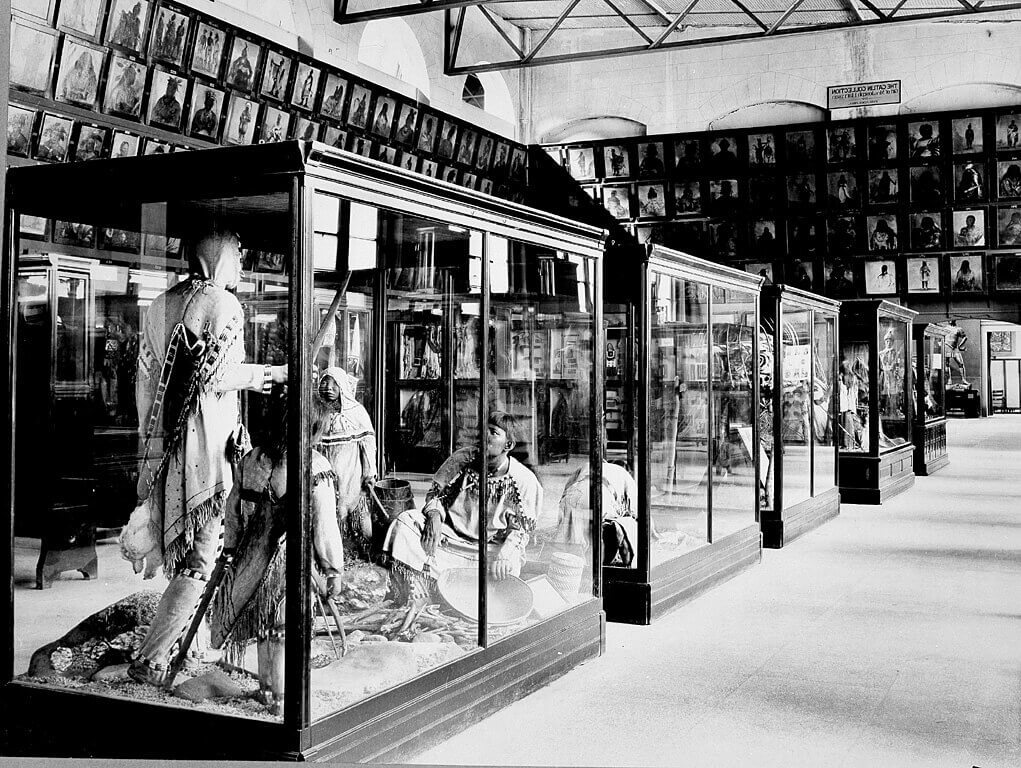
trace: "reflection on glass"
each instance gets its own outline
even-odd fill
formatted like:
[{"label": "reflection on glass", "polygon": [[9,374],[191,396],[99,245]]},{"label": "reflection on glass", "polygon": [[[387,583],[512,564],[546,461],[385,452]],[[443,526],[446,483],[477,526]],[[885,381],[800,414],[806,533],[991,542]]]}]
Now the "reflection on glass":
[{"label": "reflection on glass", "polygon": [[848,452],[867,452],[869,448],[869,414],[868,409],[870,385],[869,380],[869,347],[867,343],[850,342],[842,344],[840,368],[838,420],[840,450]]},{"label": "reflection on glass", "polygon": [[783,447],[783,503],[786,508],[807,499],[811,494],[811,453],[812,407],[813,403],[811,387],[811,311],[790,311],[784,312],[781,342],[781,364],[782,388],[780,404],[781,410],[781,435]]},{"label": "reflection on glass", "polygon": [[879,415],[880,419],[879,448],[883,450],[902,445],[907,441],[908,433],[907,415],[909,411],[905,369],[906,357],[906,326],[902,322],[881,318],[879,322],[880,346],[878,356]]},{"label": "reflection on glass", "polygon": [[774,433],[774,376],[775,320],[774,316],[776,302],[763,302],[763,312],[759,329],[758,352],[758,369],[760,393],[759,433],[760,453],[760,479],[759,483],[760,509],[764,511],[773,511],[775,502],[774,483],[776,475],[776,465]]},{"label": "reflection on glass", "polygon": [[836,485],[836,452],[834,448],[837,430],[832,418],[834,387],[833,375],[836,355],[835,326],[836,318],[824,315],[817,311],[814,316],[813,353],[813,432],[815,443],[813,454],[813,496],[818,496]]},{"label": "reflection on glass", "polygon": [[651,559],[653,565],[707,543],[709,535],[708,497],[709,444],[708,358],[709,350],[708,285],[654,272],[651,278],[651,328],[648,435],[653,537]]},{"label": "reflection on glass", "polygon": [[944,415],[945,385],[943,373],[944,360],[942,335],[925,336],[923,347],[924,351],[925,395],[925,417],[926,421],[940,418]]}]

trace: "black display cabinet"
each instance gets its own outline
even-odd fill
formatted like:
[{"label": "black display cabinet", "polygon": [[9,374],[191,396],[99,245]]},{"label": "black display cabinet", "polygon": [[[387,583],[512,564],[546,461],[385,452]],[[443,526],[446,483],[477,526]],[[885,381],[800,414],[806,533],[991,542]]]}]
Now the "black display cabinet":
[{"label": "black display cabinet", "polygon": [[[9,404],[3,453],[5,513],[0,558],[6,591],[0,609],[0,753],[60,757],[401,761],[600,653],[605,625],[600,595],[601,407],[603,396],[602,231],[321,145],[287,142],[84,163],[16,168],[9,173],[3,254],[4,392]],[[213,642],[200,643],[172,691],[128,678],[127,663],[148,640],[156,605],[171,592],[159,568],[149,582],[133,572],[113,537],[95,543],[103,580],[58,579],[46,594],[31,589],[32,539],[73,489],[80,514],[119,528],[132,515],[151,404],[161,397],[164,419],[154,421],[171,456],[160,498],[165,509],[209,510],[213,543],[221,502],[235,557],[207,616]],[[420,533],[405,536],[406,552],[393,542],[427,501],[433,481],[442,484],[440,521],[457,521],[458,567],[440,563],[450,552],[446,529],[428,569],[413,564]],[[567,490],[576,504],[573,525],[598,543],[583,560],[552,535]],[[18,237],[18,216],[46,217],[78,237],[55,243]],[[151,558],[172,556],[175,530],[154,516]],[[430,406],[410,407],[411,381],[433,382],[440,394]],[[171,496],[171,477],[191,494],[211,493],[204,508]],[[399,566],[421,577],[414,595],[395,589]],[[254,572],[260,592],[247,603],[243,590]],[[240,569],[262,553],[271,558],[265,568]],[[485,487],[489,513],[478,514],[478,488]],[[376,475],[379,505],[362,489]],[[323,589],[331,567],[344,589]],[[209,318],[192,330],[191,311]],[[181,577],[203,579],[201,564]]]},{"label": "black display cabinet", "polygon": [[[611,447],[606,456],[618,466],[604,469],[604,517],[613,499],[621,501],[627,482],[635,481],[636,501],[605,524],[623,527],[625,535],[604,539],[604,604],[610,621],[644,624],[758,561],[762,555],[757,506],[760,445],[758,430],[758,307],[761,278],[655,245],[646,250],[607,253],[605,317],[618,342],[607,349],[617,362],[617,374],[607,383],[621,393],[614,400],[622,405],[605,428]],[[607,544],[627,539],[616,551]]]},{"label": "black display cabinet", "polygon": [[913,327],[913,341],[912,368],[914,375],[916,395],[914,432],[914,471],[916,475],[927,476],[949,464],[946,435],[946,401],[947,339],[950,329],[945,326],[933,324],[917,323]]},{"label": "black display cabinet", "polygon": [[837,483],[837,419],[838,325],[840,302],[782,284],[763,287],[760,344],[763,348],[760,375],[760,438],[766,458],[760,465],[761,494],[760,513],[764,547],[778,548],[839,514],[840,495]]},{"label": "black display cabinet", "polygon": [[844,503],[877,504],[911,487],[914,482],[912,430],[914,395],[910,372],[911,358],[911,326],[917,312],[884,300],[853,300],[842,303],[840,311],[840,387],[838,408],[839,442],[839,479],[841,498]]}]

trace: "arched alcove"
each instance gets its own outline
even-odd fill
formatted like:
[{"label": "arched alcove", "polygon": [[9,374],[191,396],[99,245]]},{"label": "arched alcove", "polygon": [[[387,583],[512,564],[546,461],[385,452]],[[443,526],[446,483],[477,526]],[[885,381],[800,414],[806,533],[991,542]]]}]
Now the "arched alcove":
[{"label": "arched alcove", "polygon": [[709,122],[708,126],[709,130],[740,129],[768,125],[790,124],[822,121],[826,119],[826,111],[823,107],[805,102],[789,100],[772,100],[739,107]]},{"label": "arched alcove", "polygon": [[613,116],[602,116],[578,119],[545,131],[539,137],[539,143],[565,143],[579,141],[586,141],[635,136],[647,136],[647,126],[643,123],[629,118]]},{"label": "arched alcove", "polygon": [[911,114],[949,110],[972,109],[1005,106],[1016,106],[1021,99],[1021,86],[994,82],[972,82],[948,85],[912,98],[902,103],[899,110],[901,114]]},{"label": "arched alcove", "polygon": [[[517,119],[510,91],[502,74],[498,72],[482,72],[475,75],[469,75],[465,82],[465,93],[467,93],[470,80],[474,78],[481,87],[484,95],[481,103],[474,103],[463,97],[464,101],[480,108],[493,116],[512,124],[516,123]],[[485,64],[489,62],[481,61],[477,64]]]},{"label": "arched alcove", "polygon": [[401,19],[394,18],[369,21],[366,25],[359,42],[358,55],[359,62],[411,85],[428,97],[430,93],[430,84],[427,65],[420,45],[414,32],[408,24]]}]

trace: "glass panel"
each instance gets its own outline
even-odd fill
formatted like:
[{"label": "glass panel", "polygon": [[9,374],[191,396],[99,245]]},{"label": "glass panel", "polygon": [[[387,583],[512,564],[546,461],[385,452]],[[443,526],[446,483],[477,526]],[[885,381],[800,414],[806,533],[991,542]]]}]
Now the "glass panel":
[{"label": "glass panel", "polygon": [[846,452],[868,452],[870,441],[869,418],[869,394],[870,390],[869,357],[869,344],[864,342],[844,342],[841,347],[838,417],[839,443],[840,450]]},{"label": "glass panel", "polygon": [[781,333],[781,363],[782,389],[780,402],[781,412],[781,434],[783,449],[782,481],[784,507],[788,508],[809,498],[811,494],[811,432],[812,428],[811,319],[811,311],[785,311]]},{"label": "glass panel", "polygon": [[[31,467],[38,481],[18,485],[15,513],[15,671],[35,683],[233,715],[279,719],[283,653],[283,532],[286,465],[281,453],[288,319],[286,302],[292,238],[289,194],[268,193],[244,197],[188,199],[114,207],[93,225],[67,224],[62,231],[78,233],[73,257],[57,244],[46,254],[26,252],[19,256],[16,411],[19,424],[44,425],[16,432],[15,466]],[[237,464],[250,434],[262,451],[282,458],[258,484],[261,500],[246,508],[239,492],[252,477]],[[217,687],[217,701],[192,702],[159,687],[178,657],[185,669],[175,682],[197,689]],[[235,565],[210,604],[221,569],[222,544],[236,551]],[[120,547],[115,537],[127,523]]]},{"label": "glass panel", "polygon": [[760,475],[759,486],[761,511],[773,511],[775,502],[774,484],[778,472],[779,460],[775,455],[774,426],[775,405],[778,401],[779,393],[775,391],[774,372],[776,341],[775,326],[776,300],[761,301],[761,308],[758,347],[758,367],[760,402],[759,409],[759,425]]},{"label": "glass panel", "polygon": [[907,387],[905,366],[907,361],[907,325],[903,322],[880,317],[879,324],[880,344],[878,358],[879,415],[880,419],[879,442],[879,450],[885,450],[904,444],[909,436],[907,416],[909,409],[908,399],[911,395]]},{"label": "glass panel", "polygon": [[[488,512],[489,570],[487,607],[490,640],[592,598],[592,481],[591,472],[593,388],[596,334],[594,323],[595,261],[539,246],[491,237],[489,243],[491,298],[489,323],[491,366],[498,383],[496,401],[490,403]],[[625,539],[622,549],[632,550],[635,535],[634,484],[627,472],[614,466],[604,479],[604,519],[617,521]]]},{"label": "glass panel", "polygon": [[756,295],[715,287],[712,309],[713,417],[712,437],[713,447],[712,535],[714,540],[755,523],[754,397],[753,380],[757,365],[753,355],[753,335],[756,331]]},{"label": "glass panel", "polygon": [[813,337],[814,353],[813,376],[813,432],[815,444],[813,455],[813,495],[818,496],[835,486],[836,470],[836,455],[835,442],[837,430],[833,422],[833,403],[835,391],[834,372],[836,368],[836,340],[835,336],[836,318],[816,311],[814,315],[814,330]]},{"label": "glass panel", "polygon": [[944,364],[943,345],[943,336],[926,337],[925,349],[925,420],[934,420],[944,416],[945,387],[943,369]]},{"label": "glass panel", "polygon": [[708,371],[708,285],[653,272],[651,277],[650,294],[651,329],[649,399],[649,462],[653,541],[650,561],[653,566],[708,543],[709,404],[707,387]]}]

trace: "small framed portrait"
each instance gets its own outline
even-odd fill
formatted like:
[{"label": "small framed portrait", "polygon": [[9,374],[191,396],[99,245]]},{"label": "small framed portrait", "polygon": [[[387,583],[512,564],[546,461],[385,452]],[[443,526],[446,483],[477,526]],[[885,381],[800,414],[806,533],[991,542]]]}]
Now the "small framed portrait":
[{"label": "small framed portrait", "polygon": [[1004,247],[1021,246],[1021,207],[1000,207],[997,211],[997,246]]},{"label": "small framed portrait", "polygon": [[219,134],[219,128],[226,101],[226,95],[224,91],[203,83],[197,82],[193,88],[190,109],[187,123],[189,136],[215,141]]},{"label": "small framed portrait", "polygon": [[336,148],[345,149],[348,137],[347,132],[336,127],[328,125],[325,130],[323,140],[327,144]]},{"label": "small framed portrait", "polygon": [[755,253],[763,257],[771,258],[775,253],[777,245],[777,222],[773,219],[758,219],[753,221],[751,233],[752,237],[751,245]]},{"label": "small framed portrait", "polygon": [[872,252],[897,251],[901,249],[896,216],[890,215],[867,216],[868,250]]},{"label": "small framed portrait", "polygon": [[673,153],[674,167],[677,169],[692,169],[700,167],[703,162],[703,155],[701,139],[697,137],[689,137],[677,138],[673,143]]},{"label": "small framed portrait", "polygon": [[509,172],[510,160],[511,156],[510,147],[507,143],[502,141],[497,143],[494,153],[491,166],[491,173],[497,178],[505,178]]},{"label": "small framed portrait", "polygon": [[44,217],[21,214],[19,217],[19,234],[23,236],[27,236],[38,239],[46,239],[47,231],[49,220]]},{"label": "small framed portrait", "polygon": [[940,257],[935,255],[931,257],[913,257],[906,260],[907,293],[912,294],[935,294],[940,292]]},{"label": "small framed portrait", "polygon": [[910,201],[915,204],[926,206],[936,206],[942,204],[944,197],[940,166],[911,167],[909,176],[910,182]]},{"label": "small framed portrait", "polygon": [[868,127],[868,157],[871,163],[883,163],[895,161],[898,155],[897,136],[896,124],[876,124]]},{"label": "small framed portrait", "polygon": [[941,156],[939,126],[936,120],[912,122],[908,124],[908,146],[909,156],[912,162],[925,162]]},{"label": "small framed portrait", "polygon": [[460,179],[460,172],[455,166],[445,166],[442,170],[442,174],[441,179],[446,182],[454,184],[458,184]]},{"label": "small framed portrait", "polygon": [[320,115],[338,121],[343,120],[343,110],[348,90],[348,80],[333,72],[328,72],[326,78],[320,110]]},{"label": "small framed portrait", "polygon": [[134,231],[105,227],[101,227],[98,232],[98,247],[103,250],[111,250],[138,254],[140,245],[140,234]]},{"label": "small framed portrait", "polygon": [[287,138],[290,121],[290,114],[280,109],[264,104],[261,126],[258,140],[260,144],[270,143],[282,141]]},{"label": "small framed portrait", "polygon": [[892,295],[898,292],[896,272],[896,262],[892,260],[869,260],[864,263],[865,283],[865,291],[867,295]]},{"label": "small framed portrait", "polygon": [[874,169],[869,171],[868,202],[872,205],[883,205],[892,204],[898,202],[899,180],[899,171],[893,167],[888,169]]},{"label": "small framed portrait", "polygon": [[421,165],[420,172],[424,175],[431,178],[437,178],[439,171],[439,165],[434,161],[426,159],[423,159]]},{"label": "small framed portrait", "polygon": [[226,45],[226,35],[225,31],[216,26],[203,21],[198,21],[195,37],[195,41],[189,65],[191,72],[214,79],[219,79],[222,70],[223,56]]},{"label": "small framed portrait", "polygon": [[457,161],[467,166],[471,166],[473,161],[477,142],[478,142],[478,134],[472,130],[466,129],[462,131],[462,135],[457,156]]},{"label": "small framed portrait", "polygon": [[35,159],[48,162],[65,162],[68,157],[68,153],[73,124],[73,119],[50,113],[43,113],[40,125],[36,149],[33,155]]},{"label": "small framed portrait", "polygon": [[997,189],[999,199],[1014,199],[1021,198],[1021,161],[1016,162],[1012,161],[1001,161],[997,163]]},{"label": "small framed portrait", "polygon": [[785,266],[785,282],[801,290],[814,291],[814,278],[815,270],[813,261],[798,261]]},{"label": "small framed portrait", "polygon": [[16,12],[16,15],[22,15],[30,17],[34,20],[49,24],[53,24],[53,14],[57,0],[12,0],[11,5],[12,10]]},{"label": "small framed portrait", "polygon": [[[994,263],[993,267],[995,287],[996,291],[1011,292],[1021,291],[1021,254],[1015,253],[1011,254],[997,254],[994,258]],[[980,259],[982,254],[974,254],[976,258]]]},{"label": "small framed portrait", "polygon": [[566,149],[567,159],[567,167],[570,174],[576,181],[592,180],[596,178],[596,173],[594,161],[594,151],[592,147],[570,147]]},{"label": "small framed portrait", "polygon": [[98,95],[99,79],[103,66],[105,53],[103,48],[76,41],[69,37],[65,37],[61,52],[55,95],[58,100],[91,109],[95,108]]},{"label": "small framed portrait", "polygon": [[983,118],[978,115],[953,119],[951,125],[952,150],[954,154],[970,154],[982,152],[984,147],[983,126]]},{"label": "small framed portrait", "polygon": [[293,65],[292,59],[281,52],[269,49],[266,55],[259,87],[258,95],[280,102],[285,101],[288,83]]},{"label": "small framed portrait", "polygon": [[998,116],[996,120],[996,149],[999,151],[1014,151],[1021,150],[1021,139],[1019,139],[1019,126],[1021,126],[1021,114],[1015,113],[1012,113]]},{"label": "small framed portrait", "polygon": [[755,208],[774,208],[779,205],[780,195],[776,178],[772,176],[753,176],[748,181],[748,195],[751,206]]},{"label": "small framed portrait", "polygon": [[104,159],[110,155],[107,144],[111,129],[107,127],[91,124],[78,123],[77,128],[77,136],[74,143],[75,147],[73,156],[75,162]]},{"label": "small framed portrait", "polygon": [[676,247],[694,255],[704,255],[706,248],[706,223],[702,220],[676,222],[672,226]]},{"label": "small framed portrait", "polygon": [[173,148],[170,143],[154,138],[146,138],[143,147],[142,156],[172,154]]},{"label": "small framed portrait", "polygon": [[111,144],[111,158],[132,157],[137,156],[139,148],[140,136],[130,132],[119,129],[114,131],[113,138]]},{"label": "small framed portrait", "polygon": [[54,220],[53,239],[55,243],[91,248],[95,246],[95,227],[92,225],[58,220]]},{"label": "small framed portrait", "polygon": [[7,134],[7,154],[28,158],[30,153],[35,122],[37,113],[33,110],[12,104],[8,105]]},{"label": "small framed portrait", "polygon": [[106,0],[61,0],[56,27],[61,31],[82,37],[92,42],[99,43],[102,19],[106,4]]},{"label": "small framed portrait", "polygon": [[367,138],[356,134],[351,134],[349,137],[348,151],[366,157],[371,157],[375,155],[375,147],[374,142]]},{"label": "small framed portrait", "polygon": [[816,144],[814,131],[808,130],[787,132],[785,144],[786,152],[787,163],[805,165],[814,162],[816,158]]},{"label": "small framed portrait", "polygon": [[787,177],[787,190],[788,202],[794,205],[805,206],[814,204],[816,201],[816,178],[814,174],[799,174]]},{"label": "small framed portrait", "polygon": [[142,63],[114,53],[111,57],[109,66],[103,102],[103,111],[110,114],[115,114],[138,120],[141,116],[142,103],[148,68]]},{"label": "small framed portrait", "polygon": [[701,182],[689,179],[676,181],[673,186],[674,202],[674,210],[676,215],[685,215],[698,214],[702,212]]},{"label": "small framed portrait", "polygon": [[321,69],[306,62],[298,61],[291,97],[291,105],[310,112],[314,106],[321,73]]},{"label": "small framed portrait", "polygon": [[491,161],[493,152],[494,142],[493,137],[483,135],[480,136],[479,145],[475,160],[475,168],[482,172],[488,171]]},{"label": "small framed portrait", "polygon": [[414,153],[403,151],[398,154],[397,165],[404,170],[414,172],[418,172],[419,159]]},{"label": "small framed portrait", "polygon": [[776,165],[775,136],[771,133],[755,133],[748,136],[748,149],[749,163],[752,165]]},{"label": "small framed portrait", "polygon": [[732,259],[737,257],[740,249],[739,232],[736,222],[732,220],[718,220],[708,222],[708,230],[709,248],[712,255],[718,258]]},{"label": "small framed portrait", "polygon": [[347,121],[349,125],[364,129],[368,127],[370,116],[370,103],[372,99],[372,92],[367,88],[357,84],[352,87],[351,101],[348,111]]},{"label": "small framed portrait", "polygon": [[527,156],[524,147],[516,147],[512,150],[509,171],[509,178],[514,181],[519,182],[524,182],[526,175],[526,166]]},{"label": "small framed portrait", "polygon": [[849,170],[830,172],[827,176],[828,198],[831,209],[854,209],[860,207],[861,200],[858,187],[856,174]]},{"label": "small framed portrait", "polygon": [[376,146],[376,150],[375,159],[392,165],[396,165],[397,151],[395,149],[379,142]]},{"label": "small framed portrait", "polygon": [[230,97],[225,125],[223,131],[223,142],[227,144],[246,145],[254,143],[256,121],[258,114],[258,103],[235,92]]},{"label": "small framed portrait", "polygon": [[145,41],[145,34],[150,8],[150,0],[112,0],[107,18],[104,40],[106,45],[137,55],[143,52]]},{"label": "small framed portrait", "polygon": [[955,165],[954,169],[955,189],[955,200],[960,201],[981,201],[986,199],[986,191],[984,169],[980,163],[968,161],[964,163]]},{"label": "small framed portrait", "polygon": [[52,30],[42,29],[20,22],[16,16],[11,19],[10,40],[10,87],[43,96],[48,96],[57,47],[58,36]]},{"label": "small framed portrait", "polygon": [[950,290],[951,294],[968,293],[985,293],[985,280],[983,258],[983,252],[949,255],[949,272]]},{"label": "small framed portrait", "polygon": [[839,256],[847,256],[863,251],[862,225],[860,219],[854,216],[841,216],[827,220],[827,240],[829,253]]},{"label": "small framed portrait", "polygon": [[[413,105],[405,103],[401,105],[397,115],[397,129],[394,138],[399,144],[408,147],[414,146],[419,115],[419,109]],[[487,138],[486,144],[487,150],[487,161],[492,148],[492,140]]]},{"label": "small framed portrait", "polygon": [[294,121],[293,134],[292,138],[304,141],[314,141],[318,139],[320,127],[319,123],[311,120],[303,116],[297,116]]},{"label": "small framed portrait", "polygon": [[792,217],[787,220],[787,236],[788,252],[792,255],[804,257],[814,257],[818,250],[818,228],[816,220],[812,218],[804,218]]},{"label": "small framed portrait", "polygon": [[489,195],[493,195],[493,181],[486,178],[481,178],[479,186],[479,191],[485,194]]},{"label": "small framed portrait", "polygon": [[467,171],[462,176],[461,185],[469,189],[473,190],[476,188],[478,179],[476,175]]},{"label": "small framed portrait", "polygon": [[854,125],[841,125],[827,128],[827,158],[830,163],[842,163],[857,159],[857,143]]},{"label": "small framed portrait", "polygon": [[431,154],[436,150],[437,139],[439,134],[440,121],[436,115],[429,112],[423,111],[421,117],[421,125],[418,134],[417,142],[415,146],[419,151]]},{"label": "small framed portrait", "polygon": [[743,271],[750,274],[758,276],[763,278],[763,285],[772,285],[774,281],[773,277],[773,264],[770,262],[750,262],[742,265]]},{"label": "small framed portrait", "polygon": [[609,185],[602,188],[601,193],[602,205],[616,220],[626,220],[631,218],[630,203],[630,189],[629,185]]},{"label": "small framed portrait", "polygon": [[187,81],[176,74],[166,70],[154,69],[150,86],[147,119],[148,124],[176,131],[181,129],[183,110],[186,93]]},{"label": "small framed portrait", "polygon": [[380,96],[376,102],[372,120],[371,129],[374,134],[388,140],[392,132],[394,119],[396,110],[396,104],[394,99],[388,97]]},{"label": "small framed portrait", "polygon": [[655,244],[666,245],[668,237],[667,227],[663,224],[652,224],[652,225],[635,226],[635,236],[640,244]]},{"label": "small framed portrait", "polygon": [[911,213],[910,218],[911,231],[910,236],[911,249],[927,251],[943,249],[943,225],[942,212],[923,212],[921,213]]},{"label": "small framed portrait", "polygon": [[660,178],[665,175],[664,146],[662,142],[651,142],[641,141],[637,147],[637,171],[639,177],[648,178]]},{"label": "small framed portrait", "polygon": [[827,261],[824,267],[824,286],[823,293],[828,297],[841,300],[857,298],[861,293],[862,276],[860,271],[856,269],[854,264],[838,261],[831,263]]},{"label": "small framed portrait", "polygon": [[642,183],[637,185],[637,196],[639,218],[662,218],[666,216],[666,206],[665,185],[661,183]]},{"label": "small framed portrait", "polygon": [[709,139],[709,164],[721,168],[726,168],[730,169],[738,167],[737,140],[734,136],[722,136]]},{"label": "small framed portrait", "polygon": [[610,179],[621,178],[627,178],[631,176],[631,161],[629,148],[625,145],[621,144],[615,144],[602,147],[604,178]]},{"label": "small framed portrait", "polygon": [[986,245],[985,228],[985,213],[984,209],[953,210],[952,216],[954,236],[953,247],[973,247]]},{"label": "small framed portrait", "polygon": [[708,185],[710,206],[713,210],[724,213],[732,212],[739,207],[740,201],[738,194],[738,180],[733,178],[726,179],[710,179]]},{"label": "small framed portrait", "polygon": [[255,86],[255,70],[261,54],[262,46],[245,38],[235,35],[232,40],[225,79],[225,85],[249,94]]},{"label": "small framed portrait", "polygon": [[182,68],[188,36],[191,25],[190,17],[170,7],[161,5],[156,9],[152,24],[152,29],[149,44],[149,56],[154,59],[168,64],[176,68]]}]

